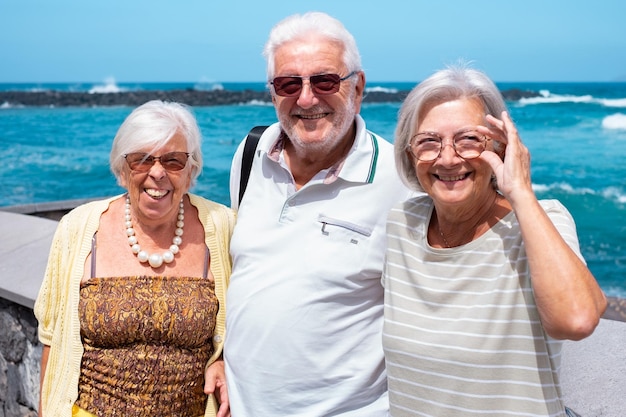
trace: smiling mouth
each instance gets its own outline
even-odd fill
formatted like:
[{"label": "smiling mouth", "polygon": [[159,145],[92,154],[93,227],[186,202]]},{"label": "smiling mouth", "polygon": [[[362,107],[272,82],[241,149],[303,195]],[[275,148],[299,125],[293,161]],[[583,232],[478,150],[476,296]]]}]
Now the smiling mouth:
[{"label": "smiling mouth", "polygon": [[472,174],[470,173],[465,173],[467,174],[452,176],[447,176],[433,175],[439,180],[445,182],[451,182],[463,180],[467,178]]},{"label": "smiling mouth", "polygon": [[158,200],[166,196],[169,192],[168,190],[164,190],[148,189],[147,188],[143,190],[151,197]]},{"label": "smiling mouth", "polygon": [[308,120],[312,120],[321,119],[327,116],[330,113],[316,113],[318,114],[306,115],[300,114],[296,116],[300,118],[301,119]]}]

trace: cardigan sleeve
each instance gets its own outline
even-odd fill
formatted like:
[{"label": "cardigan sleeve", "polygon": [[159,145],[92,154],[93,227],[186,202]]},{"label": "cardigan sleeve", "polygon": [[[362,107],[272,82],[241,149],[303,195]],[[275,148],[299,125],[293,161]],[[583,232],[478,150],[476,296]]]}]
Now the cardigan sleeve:
[{"label": "cardigan sleeve", "polygon": [[[215,331],[213,337],[214,352],[207,362],[206,368],[222,355],[225,332],[226,300],[226,292],[230,278],[231,268],[230,247],[230,239],[235,225],[235,215],[233,210],[222,205],[192,194],[190,194],[191,203],[197,208],[199,217],[205,229],[205,242],[210,251],[211,257],[210,269],[215,281],[215,292],[219,302],[219,308],[216,319]],[[216,415],[218,404],[214,395],[209,395],[205,412],[205,417],[211,417]]]},{"label": "cardigan sleeve", "polygon": [[42,344],[50,346],[52,341],[56,318],[60,315],[58,310],[62,305],[62,293],[63,287],[68,284],[61,281],[61,273],[62,257],[68,251],[66,238],[67,232],[67,218],[65,217],[59,222],[52,241],[47,264],[43,280],[34,307],[34,312],[38,322],[38,331],[39,339]]},{"label": "cardigan sleeve", "polygon": [[215,292],[219,302],[219,308],[216,320],[215,332],[213,337],[214,353],[207,365],[212,363],[222,354],[225,332],[226,298],[226,291],[229,283],[231,271],[230,240],[235,222],[235,215],[233,210],[221,204],[190,194],[192,204],[197,207],[200,219],[205,229],[205,241],[211,255],[210,269],[215,281]]}]

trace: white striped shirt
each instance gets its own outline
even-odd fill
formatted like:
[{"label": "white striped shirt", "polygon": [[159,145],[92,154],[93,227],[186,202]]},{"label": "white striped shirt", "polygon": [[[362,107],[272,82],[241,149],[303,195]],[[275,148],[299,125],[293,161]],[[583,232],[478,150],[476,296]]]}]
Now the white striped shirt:
[{"label": "white striped shirt", "polygon": [[[420,197],[398,204],[390,213],[387,225],[388,246],[383,281],[385,293],[383,344],[385,353],[392,416],[550,416],[565,417],[559,380],[561,342],[549,337],[542,328],[532,290],[527,258],[516,217],[512,212],[479,238],[463,246],[447,249],[432,248],[427,241],[427,229],[433,210],[432,200],[428,197]],[[568,244],[580,256],[574,221],[564,206],[554,199],[539,202]]]}]

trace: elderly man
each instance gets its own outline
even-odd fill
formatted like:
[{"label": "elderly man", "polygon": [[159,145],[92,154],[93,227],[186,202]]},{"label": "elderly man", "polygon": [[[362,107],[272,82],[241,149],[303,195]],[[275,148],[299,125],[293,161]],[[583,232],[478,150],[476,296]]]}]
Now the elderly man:
[{"label": "elderly man", "polygon": [[367,129],[359,114],[365,87],[365,78],[355,40],[339,21],[322,13],[289,16],[272,29],[264,51],[272,99],[279,122],[269,127],[262,135],[255,153],[249,181],[242,202],[238,201],[243,143],[236,152],[231,171],[231,198],[233,208],[238,208],[238,219],[232,240],[233,273],[227,296],[227,329],[225,355],[229,394],[233,416],[386,416],[388,410],[387,383],[381,342],[383,299],[381,276],[385,246],[385,220],[391,205],[411,195],[398,178],[394,164],[392,145]]}]

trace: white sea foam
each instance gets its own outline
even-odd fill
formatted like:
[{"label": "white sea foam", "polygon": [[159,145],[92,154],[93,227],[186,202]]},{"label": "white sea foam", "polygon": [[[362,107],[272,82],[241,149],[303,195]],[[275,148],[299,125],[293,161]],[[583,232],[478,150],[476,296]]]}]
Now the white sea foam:
[{"label": "white sea foam", "polygon": [[241,106],[245,106],[249,105],[254,106],[273,106],[272,102],[270,101],[255,100],[257,99],[253,100],[251,100],[245,103],[240,103]]},{"label": "white sea foam", "polygon": [[532,184],[533,190],[537,193],[547,192],[555,190],[574,195],[597,195],[609,200],[622,204],[626,203],[626,191],[618,187],[608,187],[597,191],[590,188],[582,187],[576,188],[569,184],[564,182],[558,182],[560,183],[544,184]]},{"label": "white sea foam", "polygon": [[224,90],[224,86],[220,83],[203,78],[193,86],[194,90],[203,91],[220,91]]},{"label": "white sea foam", "polygon": [[97,94],[116,93],[121,92],[127,90],[119,87],[116,83],[115,79],[113,77],[109,77],[104,80],[104,85],[96,85],[87,91],[91,94]]},{"label": "white sea foam", "polygon": [[611,107],[626,108],[626,98],[621,98],[623,99],[598,99],[597,102],[607,107]]},{"label": "white sea foam", "polygon": [[0,109],[9,109],[20,108],[24,108],[24,106],[20,104],[14,104],[6,101],[0,104]]},{"label": "white sea foam", "polygon": [[379,86],[375,86],[373,87],[366,87],[365,91],[366,93],[370,92],[374,92],[393,93],[397,93],[398,91],[397,89],[393,88],[387,88]]},{"label": "white sea foam", "polygon": [[577,95],[564,95],[552,94],[547,90],[541,90],[539,97],[522,98],[517,102],[523,105],[544,104],[565,103],[569,102],[574,103],[592,103],[598,100],[594,100],[593,96],[589,95],[575,96]]},{"label": "white sea foam", "polygon": [[593,194],[597,193],[592,189],[588,188],[575,188],[567,183],[561,182],[547,185],[543,184],[534,184],[532,185],[535,192],[545,192],[553,190],[560,190],[570,194],[582,195],[583,194]]},{"label": "white sea foam", "polygon": [[576,188],[565,182],[557,182],[559,183],[547,184],[533,184],[533,190],[537,193],[543,193],[555,190],[574,195],[592,195],[599,196],[607,200],[615,202],[619,204],[626,204],[626,192],[623,188],[615,187],[608,187],[597,191],[590,188],[580,187],[582,188]]},{"label": "white sea foam", "polygon": [[539,92],[540,96],[536,97],[522,98],[518,101],[518,104],[523,105],[549,104],[566,103],[581,103],[598,104],[607,107],[615,107],[619,108],[626,107],[626,98],[609,99],[603,98],[595,98],[591,95],[565,95],[553,94],[548,90],[540,90]]},{"label": "white sea foam", "polygon": [[626,115],[621,113],[617,113],[612,115],[606,116],[602,121],[602,127],[606,129],[626,130]]},{"label": "white sea foam", "polygon": [[601,191],[602,196],[606,198],[611,200],[615,200],[618,202],[623,204],[626,203],[626,195],[623,191],[616,187],[608,187]]}]

